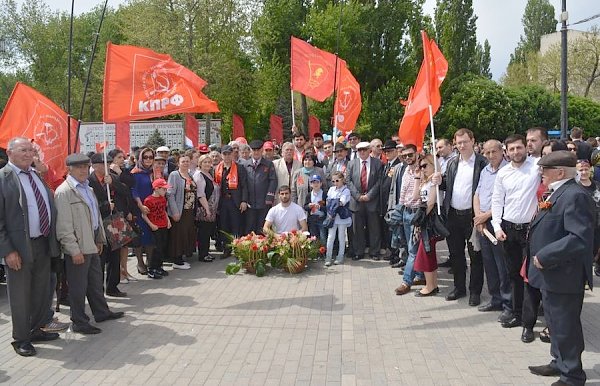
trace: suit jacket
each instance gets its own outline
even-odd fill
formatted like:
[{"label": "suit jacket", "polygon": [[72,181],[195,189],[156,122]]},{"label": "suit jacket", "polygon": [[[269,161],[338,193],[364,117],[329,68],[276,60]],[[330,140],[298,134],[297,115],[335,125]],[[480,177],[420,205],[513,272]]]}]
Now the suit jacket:
[{"label": "suit jacket", "polygon": [[[446,219],[450,208],[450,204],[453,192],[454,184],[460,158],[460,156],[457,156],[448,161],[446,171],[440,189],[446,191],[442,207]],[[486,166],[488,162],[482,155],[475,153],[474,167],[472,189],[472,198],[474,195],[479,181],[481,170]]]},{"label": "suit jacket", "polygon": [[[392,182],[396,167],[401,163],[400,159],[396,158],[393,162],[389,162],[384,165],[381,176],[380,197],[380,211],[383,216],[386,213],[387,209],[390,191]],[[402,167],[402,165],[399,166]]]},{"label": "suit jacket", "polygon": [[[291,172],[289,172],[284,158],[279,159],[273,161],[273,163],[277,178],[277,186],[276,190],[277,192],[282,185],[289,185],[291,189],[291,177],[296,171],[302,167],[302,163],[295,159],[293,159]],[[275,197],[275,204],[280,203],[277,194]]]},{"label": "suit jacket", "polygon": [[[334,172],[336,172],[340,163],[337,159],[334,158],[334,159],[330,161],[326,168],[324,170],[326,177],[328,185],[330,186],[334,185],[332,183],[331,177]],[[345,164],[345,168],[342,168],[342,172],[346,177],[347,175],[347,167],[349,162],[346,157],[344,160]]]},{"label": "suit jacket", "polygon": [[[562,293],[582,293],[586,282],[593,288],[592,266],[594,254],[593,249],[594,227],[594,204],[588,192],[571,179],[556,190],[551,196],[549,200],[552,206],[548,209],[541,209],[531,223],[528,238],[528,278],[530,286],[551,292]],[[536,268],[532,261],[533,255],[537,257],[543,268],[542,270]]]},{"label": "suit jacket", "polygon": [[387,211],[394,209],[398,203],[402,182],[403,175],[406,170],[406,163],[401,163],[395,167],[394,173],[390,182],[390,188],[387,203]]},{"label": "suit jacket", "polygon": [[[70,184],[66,179],[57,189],[55,193],[55,199],[58,212],[57,227],[57,237],[65,254],[72,256],[79,254],[97,254],[97,244],[106,244],[106,238],[101,215],[99,214],[98,232],[95,238],[92,221],[93,218],[90,209],[85,200],[80,194],[75,187]],[[92,193],[93,198],[96,199],[94,195]]]},{"label": "suit jacket", "polygon": [[[111,199],[115,204],[115,209],[122,211],[125,217],[129,212],[122,209],[124,206],[127,211],[128,205],[128,198],[129,188],[124,184],[120,182],[118,175],[109,170],[110,175],[113,180],[112,184],[110,185],[111,195]],[[98,202],[102,218],[108,217],[111,213],[106,187],[106,185],[100,183],[95,173],[92,172],[88,178],[89,184],[93,190]]]},{"label": "suit jacket", "polygon": [[266,201],[274,202],[278,181],[273,162],[262,157],[258,165],[254,167],[252,157],[249,161],[240,162],[240,165],[243,165],[247,172],[248,190],[248,203],[252,209],[263,209],[268,208]]},{"label": "suit jacket", "polygon": [[[231,197],[238,209],[242,202],[248,203],[248,185],[246,168],[244,164],[237,163],[238,179],[238,187],[234,190],[224,189],[223,184],[227,185],[226,181],[220,185],[221,190],[220,190],[222,198],[226,194],[231,194]],[[222,205],[223,199],[219,199],[219,205]]]},{"label": "suit jacket", "polygon": [[[23,263],[29,263],[33,262],[31,243],[23,241],[29,239],[29,221],[26,196],[21,186],[18,175],[14,172],[13,168],[7,165],[0,170],[0,258],[3,258],[13,251],[18,251]],[[50,205],[50,212],[51,218],[49,238],[49,256],[56,257],[60,255],[60,250],[56,235],[57,213],[57,209],[52,192],[46,184],[43,178],[37,175],[44,184]]]},{"label": "suit jacket", "polygon": [[[381,180],[382,166],[381,162],[377,158],[369,157],[370,163],[370,167],[368,179],[368,184],[366,193],[369,199],[366,203],[368,211],[378,211],[380,202],[379,196]],[[358,198],[362,195],[360,177],[362,165],[362,161],[360,158],[356,158],[349,162],[346,175],[347,184],[351,194],[350,210],[355,211],[359,209],[359,203]]]},{"label": "suit jacket", "polygon": [[591,146],[588,142],[581,140],[572,141],[576,143],[577,149],[577,159],[580,159],[590,161],[591,159],[592,152],[593,150]]}]

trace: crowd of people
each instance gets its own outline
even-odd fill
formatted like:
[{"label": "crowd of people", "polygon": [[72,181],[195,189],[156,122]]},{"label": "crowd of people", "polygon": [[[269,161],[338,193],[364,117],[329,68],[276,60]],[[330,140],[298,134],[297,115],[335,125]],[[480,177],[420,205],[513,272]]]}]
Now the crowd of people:
[{"label": "crowd of people", "polygon": [[[118,148],[105,153],[70,155],[66,160],[68,175],[53,187],[44,180],[49,171],[40,162],[29,139],[13,138],[7,146],[8,163],[0,171],[0,255],[4,257],[13,323],[13,345],[18,355],[36,355],[32,342],[56,339],[68,325],[54,318],[52,308],[54,289],[58,287],[70,306],[73,331],[89,334],[101,332],[84,312],[86,295],[96,322],[120,318],[124,313],[109,311],[105,296],[127,297],[119,286],[140,279],[127,271],[128,254],[136,256],[138,274],[157,281],[169,275],[165,264],[185,271],[195,253],[199,261],[212,263],[211,238],[223,259],[231,256],[230,238],[250,233],[307,231],[326,247],[323,257],[325,267],[344,264],[346,258],[385,260],[403,276],[395,293],[400,296],[413,292],[416,297],[438,296],[437,270],[448,266],[455,282],[444,298],[450,302],[468,296],[468,304],[483,312],[497,311],[502,328],[523,327],[521,341],[528,343],[535,339],[533,328],[542,309],[547,326],[539,338],[552,344],[553,362],[530,370],[539,375],[559,375],[565,384],[583,384],[586,376],[581,367],[583,339],[579,318],[585,285],[592,287],[592,260],[599,248],[600,178],[592,166],[599,153],[595,138],[583,142],[581,129],[573,128],[570,141],[548,140],[545,128],[529,128],[525,137],[515,133],[502,141],[492,139],[478,145],[471,130],[459,129],[451,140],[441,139],[432,145],[436,154],[394,137],[364,141],[354,132],[340,142],[325,141],[319,132],[311,138],[295,130],[292,141],[276,146],[269,141],[237,139],[219,148],[203,144],[181,153],[165,147],[131,149],[130,155]],[[113,248],[107,242],[103,222],[118,211],[138,234],[127,244]],[[435,244],[446,238],[449,260],[438,264]],[[481,305],[484,275],[491,300]]]}]

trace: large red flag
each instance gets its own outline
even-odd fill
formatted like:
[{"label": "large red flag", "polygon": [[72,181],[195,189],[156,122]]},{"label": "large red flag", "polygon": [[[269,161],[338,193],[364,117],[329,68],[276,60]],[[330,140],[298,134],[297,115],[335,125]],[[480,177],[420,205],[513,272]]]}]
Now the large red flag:
[{"label": "large red flag", "polygon": [[281,144],[283,143],[283,118],[277,115],[271,114],[270,117],[270,139],[276,141],[276,143]]},{"label": "large red flag", "polygon": [[245,135],[244,122],[242,117],[236,114],[233,114],[233,125],[232,138],[244,137],[245,139]]},{"label": "large red flag", "polygon": [[338,130],[345,135],[354,130],[356,123],[362,107],[360,88],[360,86],[352,74],[344,64],[340,69],[340,79],[338,87],[335,107],[336,113],[336,120],[335,124]]},{"label": "large red flag", "polygon": [[310,115],[309,118],[308,126],[309,130],[309,138],[314,138],[315,133],[320,133],[320,121],[316,116]]},{"label": "large red flag", "polygon": [[[291,89],[297,91],[318,101],[321,102],[332,95],[334,88],[334,83],[336,60],[335,55],[317,48],[304,41],[291,36]],[[338,63],[345,63],[344,61],[338,58]]]},{"label": "large red flag", "polygon": [[[198,121],[193,114],[185,114],[185,144],[187,147],[194,148],[199,144],[199,126]],[[210,131],[208,131],[208,135],[210,139]]]},{"label": "large red flag", "polygon": [[[12,138],[17,136],[32,139],[41,159],[59,178],[66,173],[65,159],[68,154],[68,143],[67,138],[68,124],[68,115],[52,101],[37,91],[18,81],[0,118],[0,146],[7,148],[8,141]],[[71,147],[75,145],[77,126],[77,121],[71,117]]]},{"label": "large red flag", "polygon": [[441,97],[439,89],[441,84],[445,78],[448,68],[448,63],[436,44],[432,39],[429,39],[423,30],[422,35],[424,51],[424,58],[416,80],[415,85],[411,90],[405,110],[404,115],[399,128],[399,136],[401,141],[406,144],[413,143],[421,150],[425,134],[426,127],[430,123],[429,106],[431,105],[432,111],[432,115],[437,112],[441,104]]},{"label": "large red flag", "polygon": [[128,155],[130,151],[130,126],[129,122],[125,121],[116,122],[115,127],[115,146],[121,149]]},{"label": "large red flag", "polygon": [[187,112],[220,112],[217,103],[206,96],[200,90],[207,84],[204,80],[185,67],[175,62],[169,55],[157,53],[149,49],[139,47],[123,45],[115,45],[108,41],[107,48],[105,70],[103,102],[103,121],[108,122],[114,122],[122,120],[137,120]]}]

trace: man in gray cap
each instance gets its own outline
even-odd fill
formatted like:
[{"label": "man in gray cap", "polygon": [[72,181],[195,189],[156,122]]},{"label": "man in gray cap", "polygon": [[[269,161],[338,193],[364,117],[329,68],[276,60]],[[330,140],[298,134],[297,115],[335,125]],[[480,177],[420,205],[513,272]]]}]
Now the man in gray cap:
[{"label": "man in gray cap", "polygon": [[102,330],[89,323],[90,319],[85,312],[85,299],[87,295],[91,310],[97,322],[124,317],[124,312],[110,312],[104,296],[100,258],[106,239],[104,231],[98,202],[88,181],[88,173],[90,165],[90,158],[82,154],[70,154],[66,160],[69,173],[66,179],[57,189],[55,193],[55,199],[58,211],[57,226],[57,237],[65,254],[66,277],[69,284],[69,290],[71,317],[73,324],[73,331],[85,334],[98,334]]},{"label": "man in gray cap", "polygon": [[252,150],[252,155],[250,159],[244,163],[248,178],[248,208],[246,218],[246,234],[252,232],[261,233],[267,213],[273,204],[277,187],[277,177],[273,162],[262,157],[263,147],[263,141],[259,140],[254,140],[249,143]]},{"label": "man in gray cap", "polygon": [[37,354],[32,342],[58,339],[59,334],[40,331],[50,307],[50,298],[51,258],[59,256],[60,252],[56,236],[56,228],[57,212],[51,191],[32,167],[35,152],[32,143],[26,138],[17,137],[10,140],[7,147],[8,163],[0,172],[0,255],[6,267],[8,294],[13,328],[12,335],[14,340],[12,344],[16,354],[23,356],[32,356]]},{"label": "man in gray cap", "polygon": [[586,375],[582,367],[581,357],[584,347],[584,340],[580,317],[586,284],[593,288],[592,264],[593,254],[594,214],[594,204],[588,192],[574,180],[576,173],[576,154],[568,151],[556,151],[542,157],[537,163],[542,172],[542,181],[549,190],[549,196],[539,203],[539,211],[531,223],[528,236],[527,271],[529,284],[541,290],[545,316],[551,335],[551,362],[546,365],[528,367],[533,374],[545,376],[560,376],[559,380],[551,385],[585,385]]}]

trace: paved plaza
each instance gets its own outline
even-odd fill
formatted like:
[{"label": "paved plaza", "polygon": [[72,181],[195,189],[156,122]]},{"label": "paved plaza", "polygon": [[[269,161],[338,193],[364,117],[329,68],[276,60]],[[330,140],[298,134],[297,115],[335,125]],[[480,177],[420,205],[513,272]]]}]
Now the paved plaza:
[{"label": "paved plaza", "polygon": [[[35,344],[39,355],[29,358],[17,356],[11,346],[11,326],[5,286],[0,288],[0,382],[24,385],[91,385],[102,384],[185,385],[492,385],[496,384],[547,385],[557,379],[537,377],[529,373],[527,366],[544,364],[549,361],[549,346],[537,338],[541,323],[536,326],[536,340],[528,345],[520,342],[521,328],[503,329],[496,320],[499,313],[483,313],[467,305],[467,298],[452,303],[444,300],[452,281],[446,269],[440,269],[440,296],[419,299],[410,294],[400,297],[393,292],[402,279],[387,263],[364,260],[326,269],[321,262],[311,262],[308,271],[296,276],[272,271],[262,278],[240,273],[230,278],[223,271],[230,259],[206,263],[192,261],[192,270],[173,272],[163,280],[142,279],[138,282],[119,286],[130,295],[123,299],[109,298],[109,305],[115,310],[126,311],[126,318],[97,324],[104,330],[100,335],[87,336],[66,332],[57,341]],[[582,318],[586,345],[583,361],[589,384],[600,385],[600,303],[598,294],[587,291]],[[60,321],[68,321],[68,307],[62,307]],[[135,272],[134,258],[130,258],[130,271]]]}]

